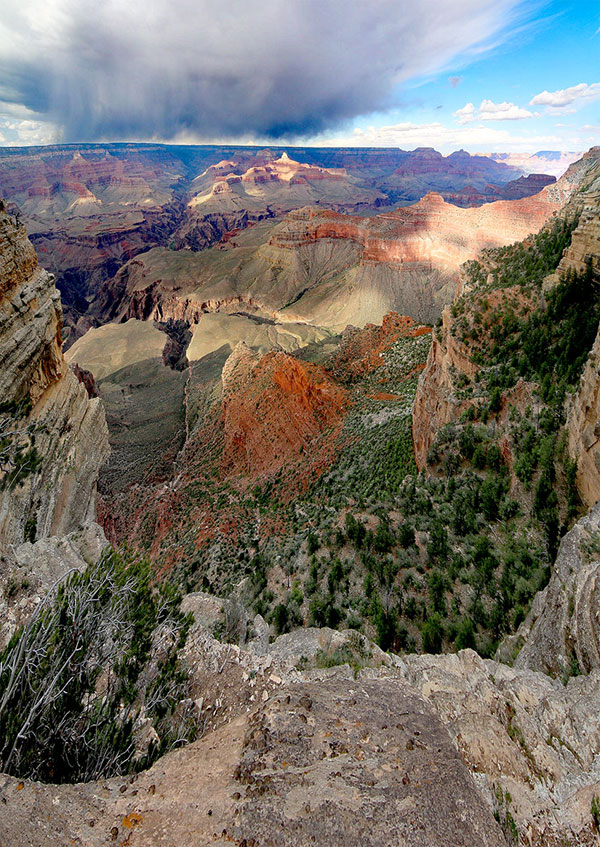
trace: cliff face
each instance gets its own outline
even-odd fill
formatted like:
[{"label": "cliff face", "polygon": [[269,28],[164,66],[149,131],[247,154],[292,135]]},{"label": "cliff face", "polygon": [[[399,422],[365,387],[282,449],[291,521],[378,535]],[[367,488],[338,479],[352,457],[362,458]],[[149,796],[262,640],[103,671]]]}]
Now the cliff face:
[{"label": "cliff face", "polygon": [[515,667],[545,672],[558,677],[589,672],[600,667],[600,627],[596,612],[599,603],[600,551],[600,508],[598,504],[567,533],[561,543],[548,586],[536,596],[531,611],[515,635],[507,638],[499,650],[498,659],[509,660],[519,651],[514,663]]},{"label": "cliff face", "polygon": [[[567,424],[569,451],[578,464],[577,483],[580,496],[586,505],[591,506],[600,499],[600,330],[580,380],[578,390],[569,408]],[[600,272],[600,148],[592,148],[581,160],[586,165],[584,191],[580,197],[573,200],[580,202],[581,212],[580,223],[573,235],[572,241],[562,258],[557,273],[565,272],[571,269],[581,273],[589,261],[592,267],[592,284],[597,284]]]},{"label": "cliff face", "polygon": [[[462,342],[451,309],[447,307],[443,313],[441,329],[435,334],[427,364],[420,381],[414,408],[413,433],[417,463],[420,468],[424,466],[428,450],[440,428],[456,420],[471,402],[460,398],[459,384],[473,379],[479,371],[473,360],[474,349]],[[527,204],[546,198],[547,202],[563,206],[561,214],[567,218],[580,213],[578,224],[556,270],[544,280],[544,290],[558,282],[561,275],[571,268],[580,273],[585,267],[587,257],[591,257],[595,268],[600,267],[600,148],[593,148],[570,168],[558,182],[545,188],[536,198],[529,198],[523,202]],[[570,453],[579,461],[578,486],[584,502],[591,506],[600,496],[600,454],[598,420],[600,409],[600,339],[598,337],[583,375],[577,395],[570,409],[568,427]],[[513,302],[524,297],[516,288],[507,290]],[[457,299],[463,294],[461,282]],[[530,304],[522,301],[522,307],[529,308]],[[492,337],[487,337],[491,347],[494,343]],[[492,206],[486,206],[485,211],[491,211]],[[497,203],[498,208],[509,204]],[[481,209],[467,211],[482,213]],[[490,304],[496,297],[492,292]]]},{"label": "cliff face", "polygon": [[0,213],[0,359],[4,363],[0,372],[0,395],[7,411],[4,417],[5,431],[18,433],[12,439],[28,440],[38,455],[32,470],[14,483],[9,483],[10,468],[4,468],[4,487],[0,494],[0,542],[2,546],[20,544],[24,539],[25,528],[29,539],[69,533],[85,521],[94,517],[96,480],[100,466],[108,454],[108,440],[103,408],[99,400],[90,400],[84,387],[66,365],[61,350],[61,315],[60,298],[51,276],[38,266],[35,252],[23,229],[2,209]]},{"label": "cliff face", "polygon": [[577,393],[569,410],[567,425],[569,450],[573,458],[577,460],[577,485],[580,496],[586,505],[591,506],[600,499],[600,332],[599,332],[582,376]]},{"label": "cliff face", "polygon": [[13,220],[4,211],[0,215],[0,333],[3,366],[0,372],[0,395],[5,403],[28,396],[35,403],[48,386],[64,374],[65,369],[60,348],[60,309],[59,296],[49,275],[38,266],[36,255],[23,227],[16,227]]},{"label": "cliff face", "polygon": [[360,245],[362,262],[390,262],[400,264],[420,263],[429,267],[437,265],[447,271],[456,272],[461,263],[476,256],[481,249],[511,243],[538,229],[560,207],[557,202],[543,191],[534,196],[521,200],[500,201],[474,209],[462,209],[446,202],[440,194],[432,192],[410,207],[404,207],[369,218],[356,218],[326,210],[302,209],[289,215],[285,223],[272,236],[271,243],[292,249],[323,239],[345,239]]},{"label": "cliff face", "polygon": [[471,378],[477,373],[477,367],[471,360],[468,349],[452,332],[453,323],[450,308],[446,307],[443,312],[441,329],[435,331],[432,337],[432,343],[425,368],[421,375],[413,408],[413,441],[417,466],[420,470],[425,466],[428,451],[438,431],[446,424],[457,419],[469,403],[459,399],[455,381],[460,373]]}]

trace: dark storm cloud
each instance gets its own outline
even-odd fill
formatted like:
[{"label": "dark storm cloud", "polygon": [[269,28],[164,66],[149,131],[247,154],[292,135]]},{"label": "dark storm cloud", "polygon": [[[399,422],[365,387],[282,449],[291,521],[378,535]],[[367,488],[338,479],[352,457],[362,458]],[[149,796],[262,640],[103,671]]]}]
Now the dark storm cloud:
[{"label": "dark storm cloud", "polygon": [[448,66],[451,61],[484,48],[512,21],[518,0],[298,0],[194,0],[105,0],[101,3],[88,0],[2,0],[5,8],[0,26],[0,99],[23,105],[61,128],[64,140],[195,137],[202,138],[292,137],[313,134],[350,118],[389,106],[401,82]]}]

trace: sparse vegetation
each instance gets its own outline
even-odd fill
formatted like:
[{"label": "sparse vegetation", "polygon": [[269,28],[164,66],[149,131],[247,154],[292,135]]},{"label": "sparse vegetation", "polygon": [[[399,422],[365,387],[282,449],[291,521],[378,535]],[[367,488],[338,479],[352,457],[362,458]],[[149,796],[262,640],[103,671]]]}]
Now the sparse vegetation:
[{"label": "sparse vegetation", "polygon": [[[182,703],[188,692],[187,676],[179,658],[191,622],[179,611],[180,597],[167,582],[155,590],[151,587],[149,566],[139,559],[109,551],[96,564],[71,575],[50,592],[23,629],[18,630],[0,656],[0,768],[10,774],[53,782],[76,782],[117,774],[147,765],[171,747],[192,739],[198,727],[193,712]],[[140,749],[137,742],[137,728],[146,723],[154,728],[154,740]]]},{"label": "sparse vegetation", "polygon": [[31,400],[27,398],[21,401],[0,404],[0,491],[18,486],[31,474],[35,472],[41,463],[41,459],[36,446],[36,435],[39,430],[39,425],[34,421],[30,421],[28,417],[31,410]]}]

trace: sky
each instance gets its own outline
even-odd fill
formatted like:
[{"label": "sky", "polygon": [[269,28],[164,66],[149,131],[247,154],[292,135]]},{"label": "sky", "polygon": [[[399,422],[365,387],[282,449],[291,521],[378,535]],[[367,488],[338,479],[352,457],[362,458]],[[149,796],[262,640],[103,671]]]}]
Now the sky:
[{"label": "sky", "polygon": [[321,0],[80,0],[0,0],[0,146],[99,141],[160,141],[180,143],[222,143],[416,147],[429,145],[445,153],[461,148],[474,152],[582,151],[600,142],[600,0]]}]

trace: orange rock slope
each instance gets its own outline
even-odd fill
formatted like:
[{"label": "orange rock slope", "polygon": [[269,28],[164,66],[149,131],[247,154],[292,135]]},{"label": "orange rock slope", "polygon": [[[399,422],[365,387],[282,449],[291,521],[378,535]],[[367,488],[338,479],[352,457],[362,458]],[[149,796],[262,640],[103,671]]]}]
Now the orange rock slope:
[{"label": "orange rock slope", "polygon": [[[272,351],[263,356],[255,353],[242,342],[235,349],[227,361],[222,375],[224,396],[223,405],[225,445],[221,465],[223,474],[247,474],[253,478],[266,474],[272,475],[289,462],[298,458],[327,429],[332,428],[332,436],[339,428],[350,397],[345,389],[333,382],[321,366],[303,362],[284,353]],[[310,462],[319,461],[318,455],[312,454]]]},{"label": "orange rock slope", "polygon": [[228,545],[252,546],[256,540],[285,533],[286,509],[260,511],[255,498],[268,491],[268,500],[283,505],[292,503],[328,470],[346,444],[342,432],[350,406],[381,388],[375,399],[397,401],[383,377],[372,382],[371,375],[384,365],[383,355],[400,336],[415,337],[431,331],[402,315],[387,314],[382,326],[348,327],[327,368],[277,350],[261,355],[241,342],[225,362],[220,375],[202,383],[201,366],[191,365],[186,389],[187,433],[184,447],[174,462],[171,479],[157,479],[147,474],[143,481],[133,482],[118,491],[104,491],[103,525],[111,540],[145,547],[160,567],[168,568],[196,556],[199,550],[221,539]]},{"label": "orange rock slope", "polygon": [[[345,411],[350,402],[349,392],[330,377],[322,366],[301,361],[286,353],[275,351],[260,355],[241,342],[226,362],[220,381],[201,386],[203,413],[189,428],[184,448],[174,463],[172,479],[156,481],[148,477],[144,481],[117,492],[105,491],[101,506],[102,520],[107,536],[116,544],[126,539],[138,547],[149,541],[149,553],[167,568],[191,555],[204,544],[222,537],[234,542],[241,534],[252,532],[256,518],[253,507],[246,502],[246,496],[266,485],[276,487],[280,502],[285,503],[304,491],[333,461]],[[260,520],[259,536],[269,535],[279,529],[268,516]],[[198,389],[191,372],[188,395]],[[187,538],[185,544],[171,540]],[[151,537],[146,536],[149,525],[152,529]]]}]

